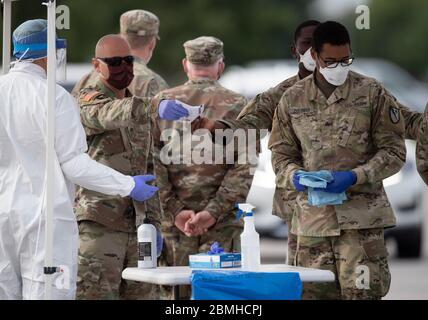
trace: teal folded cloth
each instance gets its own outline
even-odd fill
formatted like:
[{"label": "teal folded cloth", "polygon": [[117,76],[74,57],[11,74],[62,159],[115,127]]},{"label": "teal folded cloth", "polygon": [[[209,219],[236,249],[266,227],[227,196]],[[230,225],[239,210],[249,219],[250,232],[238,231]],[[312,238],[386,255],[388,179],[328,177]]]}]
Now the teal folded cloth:
[{"label": "teal folded cloth", "polygon": [[300,170],[297,173],[299,177],[299,183],[308,187],[308,204],[311,206],[321,207],[327,205],[339,205],[348,199],[345,192],[339,193],[331,193],[323,191],[318,190],[314,190],[314,188],[326,188],[327,184],[333,180],[333,176],[331,172],[327,170],[323,170],[312,172],[307,172]]}]

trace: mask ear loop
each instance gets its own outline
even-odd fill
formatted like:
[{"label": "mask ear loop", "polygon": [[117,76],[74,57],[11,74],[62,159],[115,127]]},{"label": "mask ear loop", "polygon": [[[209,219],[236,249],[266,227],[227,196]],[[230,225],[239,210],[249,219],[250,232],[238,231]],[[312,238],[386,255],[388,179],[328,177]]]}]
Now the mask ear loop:
[{"label": "mask ear loop", "polygon": [[[21,62],[24,57],[28,52],[30,49],[31,48],[27,48],[26,50],[21,56],[18,60],[12,62],[11,64],[12,66],[16,64],[17,63]],[[35,60],[33,59],[30,59],[25,61],[32,62]]]}]

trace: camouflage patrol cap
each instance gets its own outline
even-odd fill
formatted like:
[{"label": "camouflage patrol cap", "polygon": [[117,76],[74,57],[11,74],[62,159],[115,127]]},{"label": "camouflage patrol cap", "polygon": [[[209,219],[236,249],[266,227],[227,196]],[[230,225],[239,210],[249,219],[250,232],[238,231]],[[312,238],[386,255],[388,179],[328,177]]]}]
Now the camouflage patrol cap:
[{"label": "camouflage patrol cap", "polygon": [[156,35],[158,39],[160,39],[158,35],[160,22],[157,16],[149,11],[141,10],[132,10],[128,11],[121,15],[120,20],[120,34],[134,34],[140,36],[152,36]]},{"label": "camouflage patrol cap", "polygon": [[185,51],[187,60],[194,64],[203,65],[209,65],[214,63],[220,59],[220,58],[224,58],[223,51],[223,42],[215,37],[207,36],[203,36],[186,42],[183,44]]}]

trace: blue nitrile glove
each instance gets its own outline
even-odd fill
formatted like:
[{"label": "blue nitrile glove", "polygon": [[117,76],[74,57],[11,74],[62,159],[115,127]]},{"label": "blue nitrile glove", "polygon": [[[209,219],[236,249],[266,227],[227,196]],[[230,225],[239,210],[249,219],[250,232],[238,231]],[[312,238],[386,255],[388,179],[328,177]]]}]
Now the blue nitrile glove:
[{"label": "blue nitrile glove", "polygon": [[173,120],[178,120],[183,117],[187,117],[189,114],[187,110],[182,105],[178,103],[174,100],[162,100],[159,104],[158,109],[159,117],[164,120],[175,121]]},{"label": "blue nitrile glove", "polygon": [[218,242],[214,242],[211,246],[210,249],[211,250],[207,252],[208,255],[219,254],[220,254],[224,253],[224,249],[222,248],[221,247],[219,243]]},{"label": "blue nitrile glove", "polygon": [[156,235],[157,251],[157,257],[159,257],[161,255],[163,247],[163,240],[162,233],[160,231],[156,230],[157,231]]},{"label": "blue nitrile glove", "polygon": [[159,188],[155,186],[152,186],[145,183],[155,179],[155,176],[151,175],[140,175],[138,176],[134,176],[133,178],[135,183],[135,187],[134,188],[131,192],[129,196],[133,199],[139,201],[144,201],[151,198]]},{"label": "blue nitrile glove", "polygon": [[[351,171],[334,171],[332,172],[333,176],[333,181],[327,184],[327,188],[323,189],[320,190],[331,193],[340,193],[344,192],[357,181],[357,177],[355,173]],[[317,190],[319,189],[314,189]]]},{"label": "blue nitrile glove", "polygon": [[299,170],[295,172],[294,172],[292,180],[293,182],[293,184],[296,190],[301,192],[305,190],[307,188],[304,185],[300,184],[299,180],[300,178],[300,173],[303,173],[304,171]]}]

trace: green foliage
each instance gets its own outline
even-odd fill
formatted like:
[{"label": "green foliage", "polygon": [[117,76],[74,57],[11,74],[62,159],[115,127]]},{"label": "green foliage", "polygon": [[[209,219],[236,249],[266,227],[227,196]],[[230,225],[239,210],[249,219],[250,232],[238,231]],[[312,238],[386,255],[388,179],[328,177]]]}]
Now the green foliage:
[{"label": "green foliage", "polygon": [[[353,49],[358,56],[363,56],[380,57],[394,62],[405,68],[416,76],[423,77],[427,71],[428,62],[427,64],[428,42],[426,41],[428,34],[428,25],[427,21],[428,1],[420,0],[375,0],[370,3],[370,30],[357,30],[353,24],[349,23],[353,45]],[[355,14],[351,19],[355,20]]]},{"label": "green foliage", "polygon": [[[161,20],[160,40],[150,66],[164,76],[172,85],[184,80],[180,62],[184,55],[182,44],[189,39],[204,35],[212,35],[224,40],[227,65],[246,63],[253,60],[290,58],[289,49],[295,27],[303,20],[316,17],[309,17],[306,12],[306,7],[312,0],[120,0],[57,0],[58,5],[63,4],[69,6],[71,13],[71,29],[59,32],[60,36],[65,37],[68,41],[69,62],[89,62],[93,54],[95,44],[100,37],[106,34],[119,32],[119,17],[125,11],[135,9],[146,9],[158,15]],[[428,34],[428,24],[426,20],[428,9],[428,1],[418,0],[374,0],[370,2],[370,30],[356,30],[355,25],[356,14],[352,14],[342,21],[350,28],[355,56],[368,56],[385,58],[397,63],[420,77],[425,75],[427,66],[428,43],[425,39]],[[46,8],[41,5],[42,0],[20,0],[13,3],[13,29],[27,19],[46,17]]]},{"label": "green foliage", "polygon": [[[181,60],[184,56],[182,44],[187,40],[203,35],[213,35],[223,40],[225,44],[226,64],[242,64],[252,60],[290,57],[289,49],[295,27],[305,16],[305,8],[309,0],[297,1],[271,0],[142,0],[58,0],[57,5],[64,4],[70,7],[71,15],[71,29],[59,32],[59,36],[67,38],[68,44],[68,56],[70,62],[89,62],[93,54],[95,44],[100,37],[106,34],[119,32],[119,17],[125,11],[135,9],[145,9],[153,12],[158,15],[161,21],[160,41],[150,66],[173,82],[182,81]],[[46,8],[41,5],[42,1],[28,0],[21,0],[13,4],[13,29],[27,19],[46,17]]]}]

